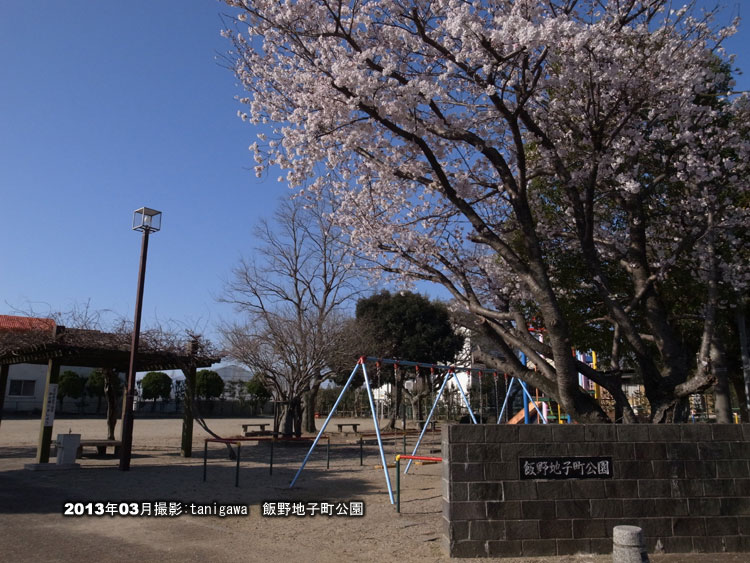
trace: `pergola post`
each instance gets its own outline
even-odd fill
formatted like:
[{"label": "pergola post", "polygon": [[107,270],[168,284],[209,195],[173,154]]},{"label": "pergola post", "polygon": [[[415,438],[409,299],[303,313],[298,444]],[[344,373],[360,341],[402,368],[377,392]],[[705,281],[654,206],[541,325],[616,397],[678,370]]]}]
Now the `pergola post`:
[{"label": "pergola post", "polygon": [[48,365],[44,396],[42,411],[42,417],[36,460],[36,464],[48,463],[50,455],[51,441],[54,419],[56,404],[58,383],[60,370],[60,364],[58,360],[49,359]]},{"label": "pergola post", "polygon": [[181,448],[181,455],[184,457],[192,457],[192,451],[193,429],[194,422],[193,403],[195,399],[196,367],[191,361],[190,365],[182,370],[185,377],[185,384],[183,404],[183,418]]},{"label": "pergola post", "polygon": [[6,392],[9,369],[10,365],[0,365],[0,423],[2,422],[4,403]]}]

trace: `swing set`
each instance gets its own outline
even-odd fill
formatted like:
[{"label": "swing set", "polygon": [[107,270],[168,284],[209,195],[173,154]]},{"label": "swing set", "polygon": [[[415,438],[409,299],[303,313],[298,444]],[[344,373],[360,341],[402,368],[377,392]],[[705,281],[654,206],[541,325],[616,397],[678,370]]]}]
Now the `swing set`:
[{"label": "swing set", "polygon": [[[391,504],[395,504],[394,495],[379,426],[378,415],[371,386],[366,367],[367,362],[376,362],[379,372],[380,364],[391,364],[395,366],[422,366],[445,371],[446,374],[427,418],[423,426],[412,454],[414,456],[429,426],[431,418],[449,380],[454,380],[457,387],[469,412],[472,422],[478,424],[467,397],[455,372],[455,366],[447,366],[433,365],[394,359],[383,359],[361,356],[358,361],[341,391],[297,472],[291,482],[289,488],[293,487],[300,475],[332,417],[335,413],[339,403],[353,380],[357,372],[361,369],[367,394],[374,425],[381,461]],[[411,458],[405,472],[407,472],[411,463]]]},{"label": "swing set", "polygon": [[[401,360],[361,356],[357,362],[299,468],[291,482],[289,488],[293,487],[325,431],[339,404],[358,371],[362,371],[366,391],[373,420],[380,458],[391,504],[394,504],[394,495],[378,420],[382,417],[382,401],[378,403],[381,407],[380,417],[378,412],[366,366],[368,362],[376,364],[378,388],[380,384],[380,367],[384,364],[394,365],[394,370],[401,366],[415,367],[417,374],[420,367],[430,368],[432,374],[436,370],[443,371],[445,375],[425,421],[411,455],[402,457],[409,460],[404,471],[406,475],[409,470],[444,392],[449,381],[454,381],[473,424],[478,424],[468,398],[457,375],[455,366],[430,364]],[[548,419],[539,408],[539,402],[532,397],[523,381],[517,381],[528,404],[524,403],[524,419],[528,423],[529,416],[529,406],[533,405],[539,420],[546,424]],[[497,419],[497,424],[500,424],[513,388],[517,378],[513,377],[507,388],[502,408]],[[460,372],[478,373],[480,389],[480,412],[482,397],[481,390],[483,369],[475,368],[460,368]],[[497,373],[493,373],[495,385],[495,392],[497,400]]]}]

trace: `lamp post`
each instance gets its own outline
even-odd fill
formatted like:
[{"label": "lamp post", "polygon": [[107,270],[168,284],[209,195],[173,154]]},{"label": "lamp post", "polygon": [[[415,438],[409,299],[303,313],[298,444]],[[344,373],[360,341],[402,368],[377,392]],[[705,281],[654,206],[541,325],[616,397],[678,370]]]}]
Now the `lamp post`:
[{"label": "lamp post", "polygon": [[143,232],[134,322],[126,390],[124,400],[122,422],[122,440],[119,468],[124,471],[129,471],[131,458],[133,427],[133,408],[136,367],[136,358],[138,350],[144,284],[148,246],[149,233],[159,231],[161,224],[161,212],[147,207],[143,207],[134,211],[133,222],[133,230]]}]

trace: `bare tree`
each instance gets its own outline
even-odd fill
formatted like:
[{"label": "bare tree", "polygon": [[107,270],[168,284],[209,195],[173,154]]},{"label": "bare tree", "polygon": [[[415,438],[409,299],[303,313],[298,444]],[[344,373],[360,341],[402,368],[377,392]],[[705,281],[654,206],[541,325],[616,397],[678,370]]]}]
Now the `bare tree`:
[{"label": "bare tree", "polygon": [[315,399],[320,386],[330,373],[327,362],[342,330],[340,309],[359,292],[355,283],[357,275],[353,256],[343,243],[340,230],[334,227],[329,212],[318,203],[307,206],[301,197],[291,201],[283,201],[272,222],[262,221],[255,230],[259,243],[254,260],[242,260],[234,269],[221,301],[233,304],[245,317],[244,321],[226,325],[221,329],[228,354],[265,379],[281,407],[279,414],[283,421],[283,435],[301,434],[303,412],[305,416],[304,431],[315,432],[314,411]]}]

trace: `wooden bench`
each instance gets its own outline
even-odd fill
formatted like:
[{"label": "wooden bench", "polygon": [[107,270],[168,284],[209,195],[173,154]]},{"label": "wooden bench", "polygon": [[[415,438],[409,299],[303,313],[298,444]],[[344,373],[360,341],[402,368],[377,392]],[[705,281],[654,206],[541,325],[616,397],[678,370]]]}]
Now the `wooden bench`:
[{"label": "wooden bench", "polygon": [[75,457],[80,458],[85,447],[96,448],[97,452],[97,455],[102,456],[106,455],[108,447],[113,447],[115,456],[119,455],[122,443],[120,440],[98,439],[84,439],[86,440],[81,440]]},{"label": "wooden bench", "polygon": [[[255,435],[259,433],[266,433],[265,427],[269,425],[269,423],[250,423],[248,424],[242,424],[243,431],[245,436],[248,437]],[[254,431],[247,430],[250,428],[257,428],[260,430]]]},{"label": "wooden bench", "polygon": [[343,428],[346,427],[352,427],[352,431],[356,434],[359,423],[337,423],[338,431],[340,432],[344,432]]},{"label": "wooden bench", "polygon": [[[436,430],[437,422],[436,420],[432,420],[429,422],[430,428],[430,430]],[[418,420],[420,431],[423,427],[424,429],[425,421],[420,420],[419,422]]]}]

